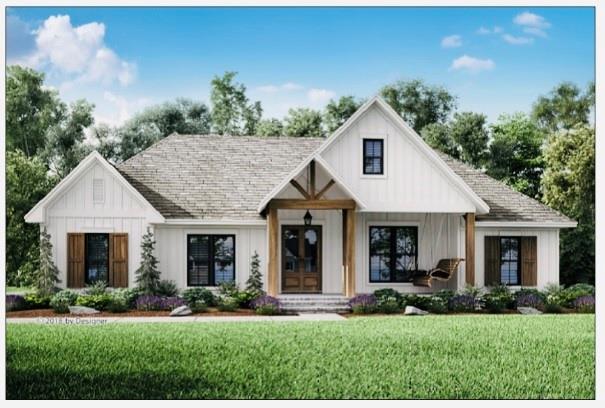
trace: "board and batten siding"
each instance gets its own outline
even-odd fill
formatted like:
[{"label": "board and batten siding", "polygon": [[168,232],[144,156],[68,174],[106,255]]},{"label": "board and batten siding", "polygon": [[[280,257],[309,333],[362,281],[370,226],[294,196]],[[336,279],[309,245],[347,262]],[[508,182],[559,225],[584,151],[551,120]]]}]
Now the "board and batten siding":
[{"label": "board and batten siding", "polygon": [[[121,181],[99,164],[94,164],[81,175],[68,190],[54,199],[48,206],[45,213],[45,224],[51,237],[54,261],[59,270],[60,287],[67,287],[67,233],[128,233],[128,280],[129,286],[134,286],[134,273],[140,264],[140,248],[142,235],[146,232],[147,224],[146,216],[147,204],[142,202],[127,189]],[[93,201],[93,190],[94,180],[103,180],[103,193],[102,200]],[[97,181],[97,186],[101,183]]]},{"label": "board and batten siding", "polygon": [[[475,207],[434,162],[411,141],[411,136],[400,130],[378,107],[373,106],[325,150],[321,154],[323,158],[346,184],[367,206],[364,211],[389,212],[411,212],[456,213],[475,212]],[[363,152],[362,144],[364,138],[384,139],[385,160],[384,165],[385,175],[364,175],[362,170]]]},{"label": "board and batten siding", "polygon": [[228,225],[224,226],[170,225],[156,225],[154,231],[156,242],[156,253],[158,261],[158,268],[161,273],[161,279],[173,280],[179,288],[187,288],[187,235],[222,234],[235,235],[235,279],[240,288],[244,288],[249,275],[251,258],[255,251],[259,254],[260,262],[260,269],[263,276],[263,284],[266,291],[266,254],[267,242],[266,226],[262,225],[244,226],[236,226]]},{"label": "board and batten siding", "polygon": [[559,229],[496,228],[490,227],[489,228],[477,226],[475,240],[476,250],[475,275],[475,285],[481,287],[485,286],[485,236],[492,236],[529,237],[533,236],[537,237],[537,288],[542,289],[549,283],[559,284]]}]

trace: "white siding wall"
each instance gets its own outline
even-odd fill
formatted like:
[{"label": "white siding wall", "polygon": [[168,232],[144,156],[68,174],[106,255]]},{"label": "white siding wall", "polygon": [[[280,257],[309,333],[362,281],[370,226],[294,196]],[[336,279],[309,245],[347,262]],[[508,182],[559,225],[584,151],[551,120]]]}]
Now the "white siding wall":
[{"label": "white siding wall", "polygon": [[482,228],[480,227],[476,229],[476,251],[475,282],[476,286],[484,286],[485,280],[485,276],[484,272],[485,266],[484,248],[485,242],[485,236],[537,236],[537,287],[541,289],[550,283],[559,284],[559,229],[542,229],[498,228]]},{"label": "white siding wall", "polygon": [[[121,182],[100,165],[96,164],[87,170],[66,192],[55,199],[47,208],[45,225],[51,236],[54,260],[60,272],[61,287],[65,287],[67,283],[67,233],[127,233],[129,246],[129,284],[134,285],[134,272],[140,264],[140,243],[147,226],[145,215],[147,209],[146,204],[141,202],[123,186]],[[104,184],[104,199],[102,203],[93,203],[93,179],[102,179]]]},{"label": "white siding wall", "polygon": [[[468,212],[475,212],[475,207],[432,161],[426,154],[418,149],[411,141],[412,136],[400,131],[382,112],[377,106],[370,109],[342,135],[323,152],[322,156],[349,188],[351,188],[367,206],[366,211],[459,213]],[[386,155],[385,176],[373,176],[363,175],[362,166],[362,138],[385,138],[384,147]]]},{"label": "white siding wall", "polygon": [[[266,226],[175,226],[159,225],[155,227],[156,251],[159,263],[158,268],[161,273],[161,278],[172,280],[181,288],[187,288],[187,243],[186,239],[188,234],[235,234],[235,252],[236,263],[235,267],[236,281],[242,289],[249,275],[251,258],[256,250],[260,258],[260,267],[262,274],[266,276],[266,253],[267,243]],[[266,277],[263,282],[266,290]]]}]

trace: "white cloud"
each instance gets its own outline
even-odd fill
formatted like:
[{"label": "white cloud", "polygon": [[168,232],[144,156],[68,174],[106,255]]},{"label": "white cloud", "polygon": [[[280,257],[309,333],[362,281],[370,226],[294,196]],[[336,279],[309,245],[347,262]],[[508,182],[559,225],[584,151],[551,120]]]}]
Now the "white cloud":
[{"label": "white cloud", "polygon": [[453,48],[462,46],[462,37],[459,35],[451,35],[443,38],[441,42],[441,46],[444,48]]},{"label": "white cloud", "polygon": [[537,28],[544,29],[549,28],[551,25],[545,18],[539,15],[531,13],[527,11],[517,15],[513,20],[514,23],[518,25]]},{"label": "white cloud", "polygon": [[325,89],[312,88],[307,91],[307,96],[310,102],[315,105],[327,103],[331,99],[335,97],[335,92]]},{"label": "white cloud", "polygon": [[541,37],[545,38],[547,37],[547,33],[543,30],[539,28],[533,27],[525,27],[523,30],[525,33]]},{"label": "white cloud", "polygon": [[116,53],[104,44],[105,24],[94,22],[74,27],[68,15],[58,15],[47,18],[40,27],[32,32],[35,37],[35,49],[28,55],[20,59],[20,63],[39,69],[45,67],[61,76],[66,82],[65,86],[70,87],[77,83],[101,83],[106,85],[116,82],[125,86],[133,82],[136,76],[136,64],[122,60]]},{"label": "white cloud", "polygon": [[487,28],[483,26],[482,26],[475,32],[478,34],[482,35],[497,34],[502,32],[503,31],[501,27],[497,26],[493,26],[493,28]]},{"label": "white cloud", "polygon": [[459,70],[466,71],[472,73],[478,73],[482,71],[486,71],[491,70],[495,67],[495,63],[490,59],[480,59],[469,56],[466,54],[458,58],[453,61],[450,67],[450,70]]},{"label": "white cloud", "polygon": [[296,91],[304,89],[303,86],[293,82],[287,82],[280,85],[276,85],[272,84],[260,86],[256,88],[259,92],[268,93],[276,93],[282,91],[287,92]]},{"label": "white cloud", "polygon": [[512,35],[508,34],[504,34],[502,37],[507,43],[515,45],[527,45],[533,43],[533,38],[524,37],[520,36],[516,37]]},{"label": "white cloud", "polygon": [[106,90],[103,94],[103,99],[95,104],[97,108],[95,111],[95,124],[103,123],[112,126],[117,126],[121,125],[128,120],[138,111],[148,106],[152,103],[152,100],[148,98],[143,98],[129,99],[120,95],[117,95]]}]

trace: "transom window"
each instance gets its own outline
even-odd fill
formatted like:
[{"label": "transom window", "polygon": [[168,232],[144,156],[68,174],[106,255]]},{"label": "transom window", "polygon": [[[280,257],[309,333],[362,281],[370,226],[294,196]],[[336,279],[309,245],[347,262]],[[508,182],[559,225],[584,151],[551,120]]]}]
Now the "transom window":
[{"label": "transom window", "polygon": [[224,282],[232,282],[235,278],[235,235],[187,235],[187,286],[214,286]]},{"label": "transom window", "polygon": [[372,175],[380,175],[384,174],[384,139],[363,139],[363,174]]},{"label": "transom window", "polygon": [[85,284],[92,284],[98,281],[102,281],[109,282],[109,234],[85,234]]},{"label": "transom window", "polygon": [[370,258],[369,262],[370,274],[370,282],[412,282],[413,276],[417,269],[417,246],[418,228],[410,226],[372,226],[369,230],[369,248]]},{"label": "transom window", "polygon": [[520,285],[520,273],[521,269],[520,260],[521,260],[520,253],[520,238],[516,237],[501,237],[500,242],[500,271],[501,283],[507,285]]}]

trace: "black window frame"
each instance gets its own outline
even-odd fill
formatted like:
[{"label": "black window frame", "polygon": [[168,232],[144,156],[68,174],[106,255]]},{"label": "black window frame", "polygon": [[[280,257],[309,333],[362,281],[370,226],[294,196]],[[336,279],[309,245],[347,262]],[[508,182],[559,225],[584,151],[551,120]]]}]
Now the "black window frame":
[{"label": "black window frame", "polygon": [[[363,169],[363,175],[384,175],[384,139],[376,138],[363,138],[363,164],[362,162]],[[372,155],[374,156],[369,156],[367,150],[367,142],[380,142],[380,155],[378,156]],[[368,172],[366,162],[368,160],[375,160],[379,158],[380,164],[380,168],[379,172]]]},{"label": "black window frame", "polygon": [[109,233],[84,233],[85,240],[84,245],[84,264],[85,262],[84,271],[84,281],[86,285],[90,285],[96,283],[102,279],[98,279],[94,281],[90,280],[89,275],[89,269],[90,261],[89,256],[88,243],[89,239],[93,236],[104,236],[107,242],[106,261],[107,273],[107,277],[104,281],[109,285],[109,244],[110,246],[109,238],[110,240]]},{"label": "black window frame", "polygon": [[[522,237],[518,236],[500,236],[500,249],[499,264],[500,284],[508,286],[521,286],[521,271],[522,255],[521,253]],[[516,283],[508,283],[503,281],[503,275],[502,268],[504,262],[510,263],[516,260],[511,259],[504,259],[503,257],[504,251],[502,250],[503,246],[503,240],[517,240],[517,257],[516,261],[517,267],[516,279]]]},{"label": "black window frame", "polygon": [[[369,283],[411,283],[415,274],[418,270],[418,226],[404,225],[370,225],[368,231],[368,267]],[[397,236],[396,229],[411,229],[414,231],[415,247],[414,256],[415,262],[414,269],[409,272],[411,272],[409,280],[397,280],[396,265],[396,256],[390,256],[389,268],[390,272],[389,276],[390,280],[378,280],[372,279],[372,267],[371,263],[372,259],[371,237],[373,228],[390,229],[390,254],[397,254]]]},{"label": "black window frame", "polygon": [[[236,234],[187,234],[187,257],[186,261],[187,269],[187,287],[213,287],[217,286],[216,281],[214,254],[214,250],[215,238],[232,238],[233,242],[233,272],[232,281],[235,282],[236,278]],[[190,277],[189,259],[190,255],[190,242],[189,244],[190,237],[208,237],[208,263],[209,267],[208,276],[208,285],[200,284],[192,284]]]}]

